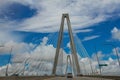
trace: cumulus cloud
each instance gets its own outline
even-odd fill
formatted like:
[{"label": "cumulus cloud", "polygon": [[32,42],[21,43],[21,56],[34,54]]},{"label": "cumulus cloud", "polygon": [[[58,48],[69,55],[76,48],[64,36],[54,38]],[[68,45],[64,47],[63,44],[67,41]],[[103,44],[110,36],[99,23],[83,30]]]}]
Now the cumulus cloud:
[{"label": "cumulus cloud", "polygon": [[[56,47],[55,49],[52,44],[46,44],[47,40],[47,37],[44,37],[43,40],[43,42],[39,45],[32,51],[29,53],[24,53],[23,55],[21,54],[17,54],[13,56],[12,61],[14,63],[10,64],[9,65],[9,72],[8,70],[9,75],[12,75],[14,73],[20,73],[18,74],[22,75],[24,70],[24,65],[27,65],[25,66],[25,70],[24,74],[27,75],[43,75],[45,74],[50,75],[53,67],[53,63],[55,54]],[[91,70],[90,62],[91,60],[91,63],[93,70],[94,73],[97,74],[99,73],[98,63],[96,59],[93,58],[91,59],[87,57],[84,57],[84,58],[79,55],[78,56],[80,67],[81,73],[86,74],[93,74]],[[107,64],[109,66],[103,67],[102,68],[102,74],[105,75],[118,75],[120,74],[119,67],[119,66],[116,59],[112,59],[110,56],[108,60],[106,60],[100,59],[100,64],[101,63]],[[62,72],[60,71],[63,70],[65,73],[66,65],[66,59],[67,55],[65,51],[61,49],[60,52],[64,54],[60,54],[61,58],[58,62],[59,62],[57,69],[58,72]],[[0,66],[0,70],[1,76],[4,76],[5,75],[6,65],[1,67]],[[98,54],[99,58],[100,58],[104,57],[103,53],[100,51],[98,51]],[[95,54],[94,57],[96,57]],[[62,61],[62,65],[61,64]],[[62,66],[62,68],[60,67]],[[21,62],[23,63],[20,63]]]},{"label": "cumulus cloud", "polygon": [[70,48],[70,42],[68,42],[67,45],[68,48]]},{"label": "cumulus cloud", "polygon": [[117,48],[113,48],[112,51],[112,55],[117,56],[117,55],[120,56],[120,47],[115,47]]},{"label": "cumulus cloud", "polygon": [[[102,51],[98,51],[97,53],[97,56],[96,57],[96,54],[93,53],[92,57],[91,61],[92,59],[92,64],[94,71],[100,72],[99,71],[98,63],[97,58],[98,55],[99,63],[102,64],[107,64],[107,66],[102,66],[102,75],[117,75],[117,77],[120,73],[119,69],[119,65],[117,59],[113,59],[110,55],[109,53],[109,57],[107,54],[103,54]],[[105,57],[107,56],[109,58],[106,60],[102,59]],[[113,54],[112,53],[112,55],[113,55]],[[96,69],[97,70],[95,70],[95,69]]]},{"label": "cumulus cloud", "polygon": [[116,27],[115,27],[111,30],[112,38],[112,39],[120,41],[120,30]]},{"label": "cumulus cloud", "polygon": [[108,60],[109,61],[105,61],[103,62],[109,66],[103,67],[102,68],[102,74],[105,75],[115,75],[119,76],[120,74],[119,66],[117,62],[117,60],[115,60],[110,57]]},{"label": "cumulus cloud", "polygon": [[35,45],[31,44],[33,43],[28,44],[23,42],[17,43],[19,42],[10,41],[8,43],[7,41],[4,45],[3,43],[3,47],[0,48],[0,54],[6,54],[4,53],[9,54],[10,54],[10,51],[12,47],[12,53],[14,54],[18,53],[22,53],[27,52],[33,49]]},{"label": "cumulus cloud", "polygon": [[[44,73],[48,74],[49,75],[50,75],[53,67],[53,65],[55,54],[56,48],[54,48],[52,44],[48,45],[46,44],[48,39],[49,38],[45,37],[44,36],[43,41],[40,45],[36,47],[36,49],[31,52],[30,57],[30,63],[29,61],[31,68],[32,71],[33,69],[34,71],[35,67],[34,66],[38,65],[36,68],[36,69],[40,69],[38,70],[42,71],[37,73],[39,74],[43,74],[41,72],[42,72],[44,72],[46,70],[48,71]],[[64,61],[61,63],[65,64],[66,62],[66,57],[67,55],[65,51],[64,50],[60,50],[60,53],[59,57],[63,57],[63,58],[58,60],[58,67],[60,63],[59,61]],[[41,66],[42,64],[42,68]],[[61,54],[62,53],[64,54]]]},{"label": "cumulus cloud", "polygon": [[102,51],[98,51],[97,53],[93,53],[92,56],[93,59],[96,60],[97,60],[97,56],[99,59],[103,59],[104,55],[105,56]]},{"label": "cumulus cloud", "polygon": [[[24,70],[24,65],[25,67],[25,73],[23,74],[28,75],[43,75],[45,74],[50,75],[52,72],[53,65],[55,54],[56,48],[54,48],[52,44],[46,44],[48,40],[47,36],[46,38],[45,36],[42,41],[43,42],[39,44],[41,45],[38,45],[34,50],[28,49],[32,47],[33,49],[34,45],[32,44],[18,43],[12,42],[6,43],[5,46],[7,45],[7,47],[13,45],[18,47],[12,48],[16,50],[12,52],[15,54],[12,54],[13,56],[11,60],[11,62],[8,73],[10,74],[8,75],[11,75],[15,73],[17,74],[18,72],[21,76],[22,75]],[[60,72],[62,68],[65,71],[65,68],[66,64],[65,66],[66,60],[67,55],[66,52],[64,50],[60,49],[60,51],[58,63],[57,72]],[[4,67],[0,67],[1,73],[3,75],[6,73],[4,72],[6,68]],[[63,62],[63,64],[64,66],[60,67]],[[2,49],[0,50],[1,52],[2,50]],[[4,52],[6,51],[4,50],[3,50]]]},{"label": "cumulus cloud", "polygon": [[[80,59],[80,63],[79,63],[81,68],[81,72],[84,74],[88,74],[86,75],[90,74],[95,74],[98,75],[100,73],[99,70],[98,64],[97,60],[86,58],[82,58]],[[102,69],[102,75],[115,75],[119,76],[120,75],[119,64],[118,64],[116,59],[112,59],[110,56],[107,60],[100,60],[100,64],[107,64],[107,66],[103,66]],[[90,61],[88,60],[91,60],[92,69],[91,71]],[[92,72],[93,70],[93,73]]]},{"label": "cumulus cloud", "polygon": [[[86,75],[93,74],[97,75],[100,74],[100,73],[97,60],[93,58],[92,59],[87,57],[83,58],[79,58],[79,61],[81,73]],[[107,66],[103,66],[102,69],[102,75],[115,75],[119,76],[120,74],[119,65],[116,59],[114,59],[110,57],[106,60],[100,59],[100,64],[107,64]],[[100,55],[105,56],[103,54]],[[95,58],[97,57],[95,56],[94,56]]]},{"label": "cumulus cloud", "polygon": [[[16,0],[10,0],[12,1],[6,0],[8,1],[1,1],[1,5],[2,3],[6,3],[6,5],[9,5],[10,1],[12,3],[17,2],[24,5],[28,5],[32,8],[36,8],[37,10],[37,14],[34,16],[30,18],[25,20],[17,26],[19,26],[21,27],[15,27],[16,25],[14,25],[12,24],[8,26],[15,26],[11,30],[31,31],[40,32],[54,32],[58,30],[59,28],[61,16],[62,13],[69,13],[73,28],[76,29],[82,29],[103,21],[104,21],[109,18],[115,15],[117,15],[119,14],[119,9],[120,1],[116,0],[113,1],[113,0],[98,1],[94,0],[85,1],[83,0],[76,0],[72,1],[66,0],[51,0],[53,1],[45,0],[44,1],[38,0],[35,1],[31,0],[24,0],[20,1]],[[1,24],[6,24],[4,23],[0,23]],[[116,12],[117,10],[118,12]],[[114,14],[115,13],[117,14]]]}]

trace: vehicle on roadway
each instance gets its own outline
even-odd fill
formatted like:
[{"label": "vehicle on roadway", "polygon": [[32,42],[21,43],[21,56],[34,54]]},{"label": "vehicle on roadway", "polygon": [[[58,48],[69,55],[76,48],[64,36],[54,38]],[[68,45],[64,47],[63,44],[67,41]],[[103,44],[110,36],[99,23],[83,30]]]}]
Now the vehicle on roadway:
[{"label": "vehicle on roadway", "polygon": [[13,74],[10,76],[19,76],[19,74]]},{"label": "vehicle on roadway", "polygon": [[67,75],[67,78],[73,78],[73,77],[72,73],[67,73],[66,77]]}]

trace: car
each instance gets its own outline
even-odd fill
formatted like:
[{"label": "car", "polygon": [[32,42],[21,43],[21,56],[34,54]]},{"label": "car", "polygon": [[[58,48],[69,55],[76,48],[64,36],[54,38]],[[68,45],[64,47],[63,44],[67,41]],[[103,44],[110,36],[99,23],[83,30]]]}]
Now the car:
[{"label": "car", "polygon": [[67,78],[73,78],[73,77],[72,73],[67,73]]},{"label": "car", "polygon": [[13,74],[10,76],[19,76],[19,74]]},{"label": "car", "polygon": [[83,76],[83,74],[79,74],[76,76]]}]

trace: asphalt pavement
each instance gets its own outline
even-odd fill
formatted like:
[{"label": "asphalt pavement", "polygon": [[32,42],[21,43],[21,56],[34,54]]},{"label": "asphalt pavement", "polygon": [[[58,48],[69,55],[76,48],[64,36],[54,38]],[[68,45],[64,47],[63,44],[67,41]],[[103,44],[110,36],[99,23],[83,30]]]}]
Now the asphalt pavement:
[{"label": "asphalt pavement", "polygon": [[114,79],[109,79],[97,78],[84,77],[69,78],[63,77],[55,77],[57,78],[45,79],[46,80],[112,80]]}]

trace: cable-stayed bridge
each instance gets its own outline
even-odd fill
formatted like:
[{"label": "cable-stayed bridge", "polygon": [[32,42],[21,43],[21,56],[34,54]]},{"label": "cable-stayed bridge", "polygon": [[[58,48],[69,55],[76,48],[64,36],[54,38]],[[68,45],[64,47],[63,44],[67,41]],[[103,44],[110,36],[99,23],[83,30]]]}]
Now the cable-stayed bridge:
[{"label": "cable-stayed bridge", "polygon": [[[4,78],[1,79],[3,80],[9,78],[11,78],[11,80],[15,79],[17,80],[21,79],[25,79],[27,80],[29,77],[29,80],[34,80],[31,78],[34,78],[36,80],[57,80],[55,79],[61,80],[65,80],[68,78],[72,80],[113,80],[111,79],[103,79],[106,78],[110,78],[109,76],[103,77],[103,75],[101,76],[99,69],[92,66],[92,61],[86,50],[82,44],[81,41],[73,31],[72,31],[70,19],[68,14],[63,14],[62,16],[60,28],[59,32],[49,34],[48,37],[49,40],[46,40],[46,37],[45,39],[41,44],[40,48],[46,49],[46,51],[41,51],[39,52],[43,52],[36,56],[32,55],[31,55],[28,57],[23,61],[13,61],[12,65],[14,65],[14,68],[10,70],[6,70],[6,73],[8,77]],[[83,58],[84,58],[86,62],[85,63],[80,59]],[[68,45],[67,43],[66,45],[66,41],[69,41]],[[67,44],[68,48],[66,49],[65,45],[66,46]],[[64,38],[67,37],[67,40]],[[50,49],[47,51],[47,48]],[[66,19],[66,24],[65,22]],[[46,47],[44,46],[48,46]],[[36,58],[33,58],[34,57]]]}]

